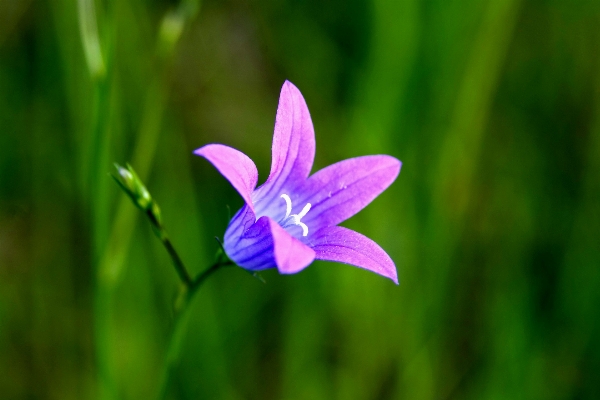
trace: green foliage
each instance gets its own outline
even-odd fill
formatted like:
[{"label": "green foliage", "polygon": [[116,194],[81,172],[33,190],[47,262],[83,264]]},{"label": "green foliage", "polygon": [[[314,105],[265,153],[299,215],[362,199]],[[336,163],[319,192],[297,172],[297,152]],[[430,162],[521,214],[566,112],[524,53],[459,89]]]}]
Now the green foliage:
[{"label": "green foliage", "polygon": [[[166,368],[172,373],[165,397],[175,399],[521,399],[599,399],[600,351],[600,250],[600,30],[599,1],[431,0],[204,2],[192,1],[21,0],[0,2],[0,381],[1,398],[157,398]],[[265,285],[238,268],[226,268],[211,276],[195,295],[172,341],[176,318],[172,308],[180,283],[167,252],[111,177],[113,162],[133,165],[160,208],[172,242],[193,277],[210,267],[229,217],[243,201],[209,164],[191,153],[208,142],[226,143],[255,159],[263,180],[270,166],[270,145],[279,89],[285,78],[300,87],[311,111],[318,141],[315,170],[345,158],[372,153],[390,154],[405,162],[400,176],[388,191],[346,224],[379,242],[397,263],[401,286],[353,267],[319,262],[295,276],[264,272]]]}]

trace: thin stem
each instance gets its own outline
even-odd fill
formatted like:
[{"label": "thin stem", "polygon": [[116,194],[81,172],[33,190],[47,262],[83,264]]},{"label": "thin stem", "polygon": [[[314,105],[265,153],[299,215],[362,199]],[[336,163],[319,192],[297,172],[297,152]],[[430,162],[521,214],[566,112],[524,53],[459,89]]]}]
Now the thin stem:
[{"label": "thin stem", "polygon": [[172,260],[174,266],[179,277],[182,282],[182,287],[176,305],[176,310],[180,310],[180,305],[184,305],[187,301],[186,299],[199,287],[204,280],[220,267],[224,265],[233,264],[228,258],[220,241],[217,239],[220,245],[215,264],[194,279],[188,271],[171,242],[162,222],[160,208],[151,195],[130,164],[125,168],[115,163],[116,172],[113,177],[119,186],[130,198],[136,207],[142,210],[148,219],[154,233],[164,246]]},{"label": "thin stem", "polygon": [[[181,286],[179,294],[175,302],[174,309],[177,314],[183,313],[195,293],[200,287],[206,279],[219,269],[225,266],[235,265],[232,261],[227,258],[223,252],[220,249],[217,257],[217,261],[211,266],[200,274],[188,284],[182,279],[183,286]],[[183,270],[187,273],[184,267]]]},{"label": "thin stem", "polygon": [[166,231],[157,217],[152,206],[146,210],[146,215],[149,219],[156,235],[161,241],[171,258],[177,273],[180,279],[185,286],[186,290],[191,290],[194,285],[194,281],[175,249],[170,240]]},{"label": "thin stem", "polygon": [[192,293],[196,291],[202,284],[206,279],[220,268],[226,266],[235,265],[231,260],[219,260],[219,261],[203,272],[196,277],[192,284],[190,289]]},{"label": "thin stem", "polygon": [[[107,116],[111,116],[110,97],[114,84],[110,79],[112,69],[110,54],[114,55],[109,40],[100,43],[93,0],[79,0],[80,31],[89,70],[100,98],[95,107],[92,128],[92,141],[89,174],[84,181],[91,181],[90,197],[99,207],[94,209],[93,223],[94,231],[94,259],[98,259],[97,272],[97,286],[94,297],[95,339],[99,376],[100,398],[116,398],[118,391],[114,369],[114,344],[111,324],[116,286],[123,271],[135,223],[135,216],[127,206],[127,199],[122,199],[118,206],[112,226],[108,225],[108,216],[105,171],[107,163],[109,122]],[[175,20],[166,16],[163,21],[169,20],[164,25],[171,28],[175,22],[177,35],[173,35],[171,30],[165,29],[166,34],[160,34],[157,41],[157,49],[164,49],[159,55],[157,73],[149,85],[145,97],[139,131],[131,158],[143,180],[149,175],[161,130],[168,92],[163,73],[168,70],[183,29],[192,21],[199,8],[199,0],[181,0]],[[193,281],[166,235],[159,237],[172,259],[180,278],[187,286],[191,286]],[[104,39],[111,39],[115,26],[113,9],[109,9],[101,31],[110,33]],[[100,49],[106,49],[109,56],[104,59]],[[108,243],[103,242],[108,236]]]},{"label": "thin stem", "polygon": [[172,371],[179,358],[180,349],[184,338],[189,318],[189,308],[188,306],[194,295],[200,287],[206,280],[209,277],[222,267],[234,265],[232,261],[225,257],[221,250],[217,257],[217,261],[211,266],[195,278],[190,285],[183,285],[179,298],[176,303],[176,312],[173,330],[168,345],[165,362],[161,374],[159,390],[157,399],[163,399],[166,397]]},{"label": "thin stem", "polygon": [[162,240],[163,244],[167,250],[167,251],[171,257],[176,270],[180,278],[185,285],[191,288],[194,282],[193,282],[191,277],[189,273],[185,267],[182,261],[176,252],[171,242],[168,238]]},{"label": "thin stem", "polygon": [[113,177],[118,185],[130,198],[136,207],[142,210],[148,219],[154,233],[166,249],[172,261],[181,282],[179,293],[174,304],[175,318],[173,331],[169,341],[168,349],[161,376],[159,398],[164,396],[168,387],[170,372],[179,356],[179,350],[185,334],[185,328],[188,318],[189,303],[195,293],[206,280],[210,276],[223,266],[235,264],[228,258],[221,242],[214,264],[193,279],[171,242],[162,222],[160,208],[136,173],[130,165],[125,168],[115,164],[117,172]]}]

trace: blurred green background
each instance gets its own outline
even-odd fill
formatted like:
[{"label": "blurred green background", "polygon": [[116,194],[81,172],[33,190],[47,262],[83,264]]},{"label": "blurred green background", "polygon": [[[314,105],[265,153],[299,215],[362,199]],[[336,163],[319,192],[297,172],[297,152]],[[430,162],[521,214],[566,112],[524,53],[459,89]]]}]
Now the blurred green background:
[{"label": "blurred green background", "polygon": [[185,263],[197,274],[210,264],[231,212],[242,206],[239,196],[208,162],[192,155],[193,150],[209,142],[221,142],[246,152],[256,163],[262,180],[268,175],[273,125],[280,87],[287,78],[300,88],[310,108],[318,140],[315,170],[351,156],[386,153],[405,162],[398,180],[365,210],[344,224],[369,236],[387,250],[397,265],[401,286],[366,271],[340,264],[317,262],[296,276],[279,276],[275,270],[264,272],[265,285],[238,268],[223,269],[210,278],[195,297],[166,398],[184,399],[600,399],[600,1],[460,0],[250,1],[98,0],[0,0],[0,397],[8,399],[156,398],[174,321],[172,307],[178,281],[168,257],[146,221],[109,176],[113,162],[133,164],[160,205],[167,228]]}]

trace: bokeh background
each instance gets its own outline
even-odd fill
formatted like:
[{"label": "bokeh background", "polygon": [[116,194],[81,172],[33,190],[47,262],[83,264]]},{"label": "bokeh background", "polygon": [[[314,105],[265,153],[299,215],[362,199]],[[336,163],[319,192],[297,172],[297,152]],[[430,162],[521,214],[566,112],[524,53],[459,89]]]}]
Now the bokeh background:
[{"label": "bokeh background", "polygon": [[192,150],[210,142],[224,143],[246,152],[257,164],[262,181],[268,174],[273,123],[281,84],[288,78],[302,90],[312,114],[317,140],[316,170],[348,157],[385,152],[405,162],[397,182],[363,211],[344,224],[376,240],[396,260],[400,285],[365,271],[340,264],[317,262],[296,276],[279,276],[274,270],[263,273],[265,285],[237,267],[224,269],[210,278],[194,298],[188,323],[176,355],[166,399],[598,399],[600,390],[600,2],[556,0],[353,0],[220,1],[0,0],[0,397],[8,399],[153,399],[158,395],[174,321],[172,307],[178,281],[167,254],[143,217],[111,179],[112,162],[132,163],[161,207],[167,228],[185,263],[197,274],[211,264],[230,214],[243,204],[239,196],[208,162],[192,155]]}]

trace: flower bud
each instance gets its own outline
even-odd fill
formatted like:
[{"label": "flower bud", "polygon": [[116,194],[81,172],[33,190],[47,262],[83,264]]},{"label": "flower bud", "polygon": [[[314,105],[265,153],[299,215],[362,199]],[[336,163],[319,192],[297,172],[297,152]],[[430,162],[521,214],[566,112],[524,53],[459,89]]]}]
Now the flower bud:
[{"label": "flower bud", "polygon": [[125,168],[115,163],[115,167],[118,173],[112,176],[121,187],[129,196],[137,207],[138,207],[144,211],[149,211],[153,213],[158,212],[156,216],[158,221],[160,217],[160,212],[157,206],[153,205],[153,200],[150,194],[133,169],[130,165]]}]

